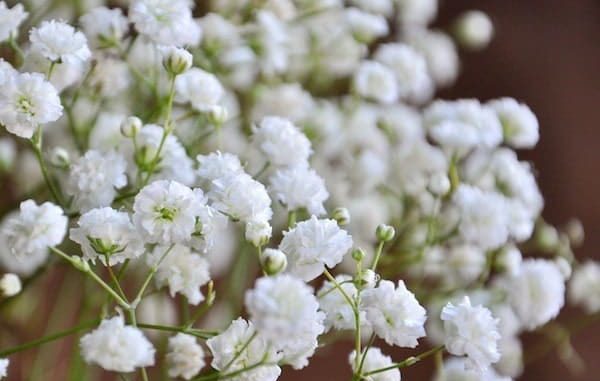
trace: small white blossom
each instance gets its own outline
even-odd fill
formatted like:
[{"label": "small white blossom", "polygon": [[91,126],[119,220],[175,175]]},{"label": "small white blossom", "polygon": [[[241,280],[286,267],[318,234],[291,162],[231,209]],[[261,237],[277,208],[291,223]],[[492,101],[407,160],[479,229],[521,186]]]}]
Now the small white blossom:
[{"label": "small white blossom", "polygon": [[138,367],[154,366],[154,358],[155,350],[150,341],[143,335],[142,331],[134,327],[125,325],[123,317],[119,315],[112,318],[103,320],[98,328],[82,337],[80,341],[81,354],[87,363],[94,363],[106,370],[120,372],[132,372]]},{"label": "small white blossom", "polygon": [[0,43],[5,41],[11,38],[17,37],[18,33],[18,29],[22,22],[27,18],[28,14],[24,9],[23,4],[18,3],[11,8],[8,8],[7,4],[3,1],[0,1]]},{"label": "small white blossom", "polygon": [[195,158],[199,163],[197,172],[199,177],[207,181],[212,181],[226,176],[232,174],[243,173],[243,168],[239,159],[236,155],[229,153],[222,153],[219,151],[204,155],[199,155]]},{"label": "small white blossom", "polygon": [[531,148],[535,146],[539,139],[539,124],[536,116],[527,105],[518,102],[512,98],[500,98],[489,102],[486,104],[496,112],[503,128],[504,140],[510,145],[515,148]]},{"label": "small white blossom", "polygon": [[74,196],[74,203],[80,211],[87,211],[94,208],[108,206],[112,203],[117,194],[117,190],[123,187],[127,184],[126,169],[126,162],[122,155],[113,151],[107,152],[101,152],[94,150],[88,150],[86,154],[74,162],[70,169],[68,181],[65,188],[68,194]]},{"label": "small white blossom", "polygon": [[84,259],[94,261],[98,259],[107,266],[106,257],[110,266],[121,263],[127,259],[135,259],[144,253],[144,245],[129,217],[128,213],[115,210],[109,207],[105,207],[98,209],[93,209],[85,213],[78,219],[78,227],[70,229],[70,239],[80,245],[82,250]]},{"label": "small white blossom", "polygon": [[46,124],[57,120],[61,117],[63,110],[57,91],[51,84],[44,79],[44,76],[38,73],[24,73],[12,76],[8,81],[0,85],[0,124],[4,125],[8,131],[20,137],[27,138],[31,138],[38,125]]},{"label": "small white blossom", "polygon": [[276,171],[270,179],[269,189],[274,194],[275,198],[285,205],[288,211],[292,211],[304,208],[312,215],[321,215],[325,213],[325,209],[323,203],[328,199],[329,195],[325,187],[324,180],[313,170],[306,167],[293,167]]},{"label": "small white blossom", "polygon": [[101,96],[108,97],[113,97],[125,91],[131,85],[131,75],[127,63],[121,60],[108,57],[97,59],[94,69],[89,78],[90,84],[98,91]]},{"label": "small white blossom", "polygon": [[7,377],[8,373],[9,359],[4,358],[0,358],[0,378]]},{"label": "small white blossom", "polygon": [[462,14],[455,23],[455,32],[459,43],[469,49],[477,50],[486,47],[492,39],[494,32],[494,27],[492,22],[487,14],[481,11],[475,10],[471,10]]},{"label": "small white blossom", "polygon": [[88,46],[86,37],[82,32],[76,31],[74,27],[62,21],[51,20],[42,22],[39,27],[32,29],[29,36],[32,51],[41,55],[50,61],[58,63],[70,63],[85,62],[91,58],[91,52]]},{"label": "small white blossom", "polygon": [[205,366],[204,351],[197,342],[196,337],[182,333],[178,334],[168,339],[168,352],[166,356],[167,363],[169,367],[168,373],[170,377],[180,377],[189,380],[197,374]]},{"label": "small white blossom", "polygon": [[444,321],[445,341],[445,345],[449,353],[459,356],[466,355],[473,364],[474,368],[484,370],[492,363],[497,362],[500,358],[500,354],[498,350],[498,342],[501,336],[498,330],[498,326],[499,320],[494,318],[489,309],[482,306],[472,306],[469,297],[465,296],[462,302],[456,306],[449,302],[442,310],[441,315],[441,320]]},{"label": "small white blossom", "polygon": [[470,367],[466,358],[460,357],[451,357],[444,361],[443,368],[439,370],[434,378],[434,381],[511,381],[511,379],[507,377],[503,377],[499,375],[491,367],[485,370],[477,370]]},{"label": "small white blossom", "polygon": [[102,6],[92,9],[81,17],[79,21],[84,32],[92,44],[101,48],[118,47],[120,42],[128,31],[129,23],[127,19],[120,8],[109,8]]},{"label": "small white blossom", "polygon": [[425,26],[437,15],[438,0],[398,0],[398,13],[401,23],[410,26],[422,25]]},{"label": "small white blossom", "polygon": [[[423,28],[412,28],[406,31],[406,42],[422,54],[426,59],[430,76],[438,86],[447,86],[453,83],[458,75],[460,64],[457,49],[452,39],[442,32]],[[417,4],[438,0],[403,0]]]},{"label": "small white blossom", "polygon": [[292,229],[284,233],[284,237],[278,248],[288,256],[288,272],[306,281],[310,281],[323,273],[325,266],[332,268],[341,262],[344,256],[352,246],[352,237],[344,230],[340,228],[335,220],[327,219],[319,219],[314,215],[308,220],[300,222]]},{"label": "small white blossom", "polygon": [[368,99],[384,104],[390,104],[396,102],[399,97],[399,90],[394,71],[386,66],[376,61],[363,61],[355,72],[353,79],[353,87],[357,94]]},{"label": "small white blossom", "polygon": [[[364,354],[364,362],[361,362],[362,366],[362,374],[366,374],[373,371],[392,366],[393,364],[391,357],[383,354],[379,348],[375,347],[369,347],[367,354],[361,353],[361,361]],[[366,380],[373,381],[401,381],[401,375],[400,370],[395,367],[384,372],[381,372],[365,377]],[[353,371],[357,371],[356,366],[356,351],[353,351],[349,357],[349,362],[352,367]]]},{"label": "small white blossom", "polygon": [[370,42],[375,39],[386,35],[389,31],[389,27],[386,19],[382,16],[369,13],[356,8],[351,7],[345,9],[345,16],[350,28],[357,40],[366,42]]},{"label": "small white blossom", "polygon": [[253,136],[253,140],[263,154],[264,153],[271,164],[277,166],[299,166],[306,165],[308,159],[312,152],[310,141],[306,137],[293,123],[286,119],[279,117],[268,116],[262,119],[255,130]]},{"label": "small white blossom", "polygon": [[16,295],[21,292],[22,286],[21,281],[18,275],[9,273],[3,275],[0,279],[0,293],[5,297],[11,297]]},{"label": "small white blossom", "polygon": [[[353,309],[348,303],[344,296],[331,281],[326,281],[317,294],[321,310],[326,314],[324,324],[327,332],[333,328],[337,330],[351,330],[355,329],[355,318]],[[350,275],[338,275],[335,279],[340,284],[342,289],[350,298],[354,298],[358,291]],[[359,315],[361,324],[368,328],[365,311],[361,310]]]},{"label": "small white blossom", "polygon": [[407,289],[403,281],[399,281],[397,288],[392,281],[382,280],[377,287],[363,290],[360,309],[366,311],[368,321],[372,324],[374,332],[391,345],[415,348],[418,344],[418,339],[425,336],[424,326],[426,319],[426,311],[419,303],[412,292]]},{"label": "small white blossom", "polygon": [[200,290],[202,286],[209,282],[210,278],[208,261],[197,253],[193,252],[189,247],[180,244],[176,244],[171,249],[167,246],[158,246],[147,256],[146,261],[149,266],[158,266],[155,280],[158,286],[168,285],[171,297],[175,297],[178,292],[185,296],[190,304],[197,305],[204,300],[204,296]]},{"label": "small white blossom", "polygon": [[600,263],[589,260],[575,269],[569,284],[569,297],[571,302],[575,304],[580,305],[590,314],[597,313],[600,309]]},{"label": "small white blossom", "polygon": [[200,205],[199,204],[195,230],[192,235],[190,245],[196,250],[200,252],[206,253],[212,249],[226,230],[228,221],[226,216],[222,214],[210,206],[206,205]]},{"label": "small white blossom", "polygon": [[218,105],[225,94],[225,91],[219,80],[215,75],[198,68],[193,68],[182,74],[177,76],[175,80],[175,89],[176,101],[182,103],[190,103],[197,111],[206,112]]}]

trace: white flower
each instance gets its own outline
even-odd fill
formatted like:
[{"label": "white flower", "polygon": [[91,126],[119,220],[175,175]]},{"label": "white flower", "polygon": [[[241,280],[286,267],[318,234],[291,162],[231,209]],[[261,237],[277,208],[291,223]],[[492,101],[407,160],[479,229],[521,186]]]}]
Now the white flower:
[{"label": "white flower", "polygon": [[205,366],[204,351],[201,346],[196,342],[196,337],[182,333],[176,335],[168,339],[168,347],[169,351],[166,356],[167,363],[169,368],[168,373],[169,377],[181,377],[188,380],[195,376]]},{"label": "white flower", "polygon": [[367,60],[362,62],[356,71],[353,77],[353,89],[361,96],[383,104],[390,104],[396,102],[399,97],[399,90],[394,71],[391,69],[376,61],[371,61]]},{"label": "white flower", "polygon": [[127,19],[120,8],[109,8],[102,6],[91,9],[79,19],[82,28],[92,44],[101,48],[105,48],[118,46],[125,35],[128,31],[129,23]]},{"label": "white flower", "polygon": [[294,124],[285,118],[269,116],[262,119],[255,130],[253,136],[253,140],[263,154],[264,153],[271,164],[277,166],[297,166],[306,165],[308,159],[312,152],[310,141],[306,137]]},{"label": "white flower", "polygon": [[48,82],[44,78],[44,76],[38,73],[25,73],[12,76],[5,84],[0,84],[0,124],[4,125],[8,131],[18,136],[25,138],[31,138],[37,126],[58,120],[61,117],[63,109],[56,89]]},{"label": "white flower", "polygon": [[28,14],[24,9],[23,4],[15,4],[12,8],[8,8],[7,4],[3,1],[0,1],[0,43],[5,41],[11,38],[15,38],[18,33],[18,29],[21,23],[27,18]]},{"label": "white flower", "polygon": [[423,56],[411,47],[407,45],[399,43],[387,43],[379,46],[374,55],[375,60],[385,65],[394,72],[398,85],[398,90],[400,98],[418,101],[426,100],[431,94],[433,90],[433,84],[427,70],[427,64]]},{"label": "white flower", "polygon": [[401,23],[409,25],[427,25],[437,15],[438,0],[399,0],[398,9],[398,13]]},{"label": "white flower", "polygon": [[[230,326],[220,334],[206,341],[206,343],[210,350],[213,356],[211,366],[220,371],[228,373],[232,373],[247,367],[264,361],[269,362],[275,362],[277,358],[274,351],[263,337],[257,333],[252,322],[248,322],[240,318],[232,322]],[[229,378],[233,381],[275,381],[279,376],[282,370],[276,365],[264,365],[244,372],[236,376]]]},{"label": "white flower", "polygon": [[245,230],[245,237],[247,241],[252,243],[253,245],[257,247],[265,245],[268,242],[272,235],[272,227],[268,221],[258,220],[251,220],[246,223]]},{"label": "white flower", "polygon": [[171,297],[175,297],[178,292],[185,296],[190,304],[196,305],[204,300],[204,296],[199,289],[210,281],[209,264],[205,258],[194,252],[189,247],[179,244],[175,244],[170,250],[168,246],[158,246],[150,253],[146,259],[149,266],[158,266],[155,280],[158,286],[168,285]]},{"label": "white flower", "polygon": [[589,260],[583,264],[576,268],[570,281],[569,286],[569,297],[572,303],[583,306],[584,309],[590,314],[597,313],[600,309],[600,263]]},{"label": "white flower", "polygon": [[108,257],[108,264],[112,266],[116,264],[121,263],[127,259],[133,259],[138,257],[144,253],[144,246],[138,234],[127,213],[115,210],[109,207],[97,209],[93,209],[82,215],[78,221],[78,227],[70,229],[70,239],[80,245],[83,253],[83,259],[94,261],[98,259],[107,266],[106,257]]},{"label": "white flower", "polygon": [[293,211],[302,208],[306,208],[311,215],[321,215],[325,213],[325,209],[323,204],[329,196],[325,186],[324,180],[313,170],[306,167],[293,167],[285,169],[281,169],[277,171],[271,176],[269,189],[274,195],[276,199],[286,206],[288,211]]},{"label": "white flower", "polygon": [[424,326],[426,319],[426,311],[419,303],[412,292],[407,289],[403,281],[399,281],[396,289],[393,282],[386,280],[382,280],[377,287],[363,290],[360,309],[366,311],[367,317],[377,335],[385,340],[387,344],[413,348],[418,345],[418,339],[425,336]]},{"label": "white flower", "polygon": [[[0,250],[0,263],[2,267],[9,272],[13,272],[22,276],[28,276],[32,274],[47,261],[49,252],[46,246],[29,252],[16,255],[10,250]],[[12,225],[14,220],[18,218],[18,212],[14,211],[5,216],[0,225],[0,247],[9,247],[8,238],[12,233],[6,228]]]},{"label": "white flower", "polygon": [[199,204],[195,230],[192,235],[190,245],[196,250],[203,253],[206,253],[214,247],[220,237],[221,238],[227,227],[228,222],[227,217],[208,205],[200,205]]},{"label": "white flower", "polygon": [[[364,355],[364,362],[362,362],[362,374],[366,374],[371,371],[375,371],[384,368],[392,366],[393,364],[391,357],[383,354],[379,348],[375,347],[370,347],[365,355],[361,353],[361,362]],[[401,381],[401,374],[399,369],[395,368],[396,369],[390,369],[384,372],[380,372],[363,378],[366,380],[371,381]],[[352,367],[353,371],[357,372],[356,365],[356,351],[353,351],[349,357],[349,362]]]},{"label": "white flower", "polygon": [[260,57],[261,59],[259,67],[265,75],[270,76],[284,71],[288,65],[288,55],[285,46],[288,40],[288,32],[286,28],[286,24],[281,21],[276,15],[269,11],[265,10],[258,10],[256,13],[256,19],[258,32],[258,36],[257,40],[260,45]]},{"label": "white flower", "polygon": [[82,337],[80,341],[81,354],[87,363],[94,363],[106,370],[118,372],[132,372],[138,367],[154,366],[154,358],[155,350],[152,345],[139,329],[131,326],[125,326],[123,316],[118,315],[112,318],[103,320],[98,328]]},{"label": "white flower", "polygon": [[222,153],[218,151],[205,155],[198,155],[196,158],[199,164],[197,172],[199,177],[205,180],[210,181],[218,179],[231,174],[243,173],[243,168],[239,159],[236,155],[229,153]]},{"label": "white flower", "polygon": [[387,35],[389,31],[387,20],[382,16],[369,13],[353,7],[345,8],[345,16],[350,28],[357,40],[367,42],[367,43],[377,38]]},{"label": "white flower", "polygon": [[565,286],[564,282],[564,278],[556,264],[552,261],[539,259],[528,259],[524,260],[518,273],[509,277],[504,284],[507,290],[510,303],[520,320],[524,328],[528,330],[532,330],[546,323],[557,316],[564,303]]},{"label": "white flower", "polygon": [[332,268],[342,261],[344,256],[352,246],[352,237],[344,230],[340,229],[336,221],[329,219],[319,219],[314,215],[308,220],[300,222],[292,229],[284,233],[284,237],[278,248],[288,256],[288,272],[306,281],[310,281],[323,273],[325,266]]},{"label": "white flower", "polygon": [[129,12],[129,18],[134,24],[137,31],[154,42],[161,45],[173,45],[177,46],[190,45],[195,46],[200,42],[202,30],[199,25],[192,17],[190,6],[192,2],[185,0],[136,0],[130,5]]},{"label": "white flower", "polygon": [[[299,83],[286,83],[266,88],[264,91],[260,93],[252,110],[252,120],[257,121],[270,116],[277,116],[288,119],[294,123],[299,122],[312,113],[314,104],[311,94],[306,91]],[[282,124],[279,121],[277,125]]]},{"label": "white flower", "polygon": [[266,222],[270,220],[272,215],[271,202],[265,187],[246,173],[234,173],[213,181],[208,196],[213,202],[212,207],[226,214],[232,218],[247,222],[253,221]]},{"label": "white flower", "polygon": [[381,14],[385,16],[391,16],[394,10],[394,0],[351,0],[352,4],[366,11],[378,14]]},{"label": "white flower", "polygon": [[189,188],[175,181],[159,180],[144,187],[135,197],[133,208],[133,221],[144,238],[148,242],[165,244],[187,242],[194,231],[199,207],[202,203],[198,200],[198,196]]},{"label": "white flower", "polygon": [[8,245],[8,250],[15,256],[25,257],[29,254],[50,247],[55,246],[61,243],[66,233],[68,219],[64,214],[61,208],[49,202],[38,205],[32,200],[28,200],[20,203],[20,213],[9,219],[5,223],[3,227],[3,233]]},{"label": "white flower", "polygon": [[398,188],[410,195],[415,196],[422,194],[430,183],[432,177],[436,176],[440,173],[447,173],[448,164],[448,160],[442,151],[437,147],[429,144],[423,139],[416,139],[415,141],[407,145],[406,148],[399,150],[393,154],[392,159],[393,170],[391,172],[393,183],[397,184]]},{"label": "white flower", "polygon": [[514,148],[531,148],[535,146],[539,139],[539,124],[536,116],[527,105],[518,102],[512,98],[501,98],[488,102],[486,105],[493,109],[496,113],[502,125],[505,141]]},{"label": "white flower", "polygon": [[492,110],[480,104],[476,99],[464,99],[455,101],[445,101],[439,100],[432,103],[424,112],[424,122],[429,134],[436,143],[448,148],[458,150],[467,150],[478,146],[486,148],[494,148],[502,142],[502,127],[498,118]]},{"label": "white flower", "polygon": [[434,378],[434,381],[511,381],[511,379],[507,377],[502,377],[496,373],[492,367],[485,370],[477,370],[470,367],[466,358],[458,357],[451,357],[444,361],[443,369],[439,370]]},{"label": "white flower", "polygon": [[18,275],[9,273],[3,275],[0,279],[0,290],[1,294],[5,297],[11,297],[17,295],[21,291],[22,287],[21,281]]},{"label": "white flower", "polygon": [[488,45],[492,38],[494,33],[494,29],[493,24],[488,15],[481,11],[475,10],[471,10],[462,14],[455,23],[455,31],[458,42],[467,48],[475,50],[484,48]]},{"label": "white flower", "polygon": [[479,247],[467,244],[453,245],[447,252],[443,253],[443,259],[441,275],[446,285],[452,286],[467,285],[476,280],[484,270],[486,263],[486,255]]},{"label": "white flower", "polygon": [[7,377],[9,363],[9,359],[4,358],[0,358],[0,378]]},{"label": "white flower", "polygon": [[126,62],[118,59],[108,57],[104,57],[97,60],[93,71],[89,79],[91,87],[92,85],[98,91],[101,96],[108,97],[113,97],[123,92],[129,87],[131,80],[130,70]]},{"label": "white flower", "polygon": [[[424,56],[427,62],[430,75],[436,84],[440,86],[447,86],[453,83],[458,75],[459,69],[459,59],[457,50],[452,39],[444,33],[438,31],[421,28],[411,28],[406,31],[406,42],[412,46]],[[405,0],[416,4],[428,2],[432,0]]]},{"label": "white flower", "polygon": [[96,118],[96,122],[90,133],[89,140],[90,148],[95,150],[104,151],[109,151],[118,148],[121,143],[124,139],[120,127],[125,118],[125,115],[120,113],[109,112],[100,112]]},{"label": "white flower", "polygon": [[76,31],[74,27],[62,21],[51,20],[42,22],[39,27],[32,29],[29,36],[32,51],[41,55],[50,61],[60,63],[64,62],[71,63],[84,62],[91,58],[91,52],[88,46],[86,37],[82,32]]},{"label": "white flower", "polygon": [[493,317],[490,310],[482,306],[472,306],[469,297],[465,296],[462,302],[455,306],[450,302],[442,309],[441,316],[441,320],[444,321],[445,341],[445,346],[449,353],[459,356],[467,355],[475,368],[484,370],[492,363],[497,362],[500,358],[500,354],[498,350],[498,342],[501,336],[498,330],[498,326],[499,320]]},{"label": "white flower", "polygon": [[219,104],[225,93],[225,91],[218,78],[213,74],[198,68],[192,68],[183,74],[177,76],[175,80],[175,89],[176,101],[182,103],[190,103],[197,111],[206,112]]},{"label": "white flower", "polygon": [[[353,309],[348,303],[344,296],[331,281],[325,281],[322,287],[317,294],[321,310],[326,314],[324,323],[326,332],[333,328],[339,330],[355,330],[355,318]],[[340,286],[349,297],[353,299],[356,295],[358,291],[350,275],[338,275],[335,279],[342,286]],[[364,311],[360,311],[360,319],[361,325],[369,326]]]},{"label": "white flower", "polygon": [[505,199],[501,196],[493,192],[485,192],[477,188],[466,185],[460,185],[453,196],[453,201],[460,211],[460,219],[459,230],[462,237],[466,242],[474,244],[484,249],[496,249],[507,242],[509,231],[508,225],[509,221]]},{"label": "white flower", "polygon": [[88,150],[85,155],[74,162],[70,168],[68,181],[65,188],[66,192],[74,197],[74,203],[80,211],[86,211],[98,207],[109,206],[113,201],[117,193],[116,189],[124,187],[127,183],[127,178],[125,174],[126,168],[126,162],[122,155],[113,151],[107,152],[101,152],[94,150]]},{"label": "white flower", "polygon": [[246,292],[245,303],[248,313],[258,332],[270,342],[273,347],[281,352],[283,356],[282,362],[291,364],[294,368],[299,369],[308,364],[308,359],[314,352],[318,344],[317,338],[324,330],[323,322],[324,314],[318,310],[319,305],[311,287],[295,277],[286,274],[270,277],[264,277],[257,280],[255,288]]}]

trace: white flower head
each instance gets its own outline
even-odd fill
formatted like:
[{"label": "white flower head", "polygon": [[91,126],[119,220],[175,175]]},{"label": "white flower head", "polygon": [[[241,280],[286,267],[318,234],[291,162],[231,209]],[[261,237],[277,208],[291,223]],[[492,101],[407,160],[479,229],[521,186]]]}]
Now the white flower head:
[{"label": "white flower head", "polygon": [[120,8],[109,8],[101,6],[92,9],[84,15],[80,17],[79,21],[84,32],[92,44],[101,48],[117,47],[128,31],[129,23],[127,18]]},{"label": "white flower head", "polygon": [[189,188],[175,181],[159,180],[144,187],[135,197],[133,208],[133,221],[146,242],[166,244],[187,242],[194,231],[199,207],[202,203],[198,200],[198,196]]},{"label": "white flower head", "polygon": [[434,381],[511,381],[511,378],[498,375],[494,368],[490,367],[484,370],[473,369],[467,358],[461,357],[451,357],[444,361],[443,368],[439,370],[434,378]]},{"label": "white flower head", "polygon": [[[207,340],[206,343],[210,350],[213,356],[211,366],[217,370],[234,372],[260,362],[265,361],[275,361],[278,359],[275,352],[261,335],[257,333],[253,323],[239,318],[233,321],[227,329],[218,335]],[[237,376],[232,377],[231,380],[236,381],[276,381],[282,370],[276,365],[264,365],[244,372]]]},{"label": "white flower head", "polygon": [[243,168],[239,159],[236,155],[229,153],[222,153],[219,151],[204,155],[198,155],[196,158],[199,164],[197,172],[199,177],[207,181],[212,181],[226,176],[232,174],[243,173]]},{"label": "white flower head", "polygon": [[[411,28],[406,31],[406,42],[422,54],[426,59],[430,76],[438,86],[447,86],[453,83],[456,79],[458,75],[460,63],[457,49],[452,39],[447,35],[439,31],[422,28]],[[402,0],[409,1],[416,4],[430,2],[432,1],[437,2],[437,0]]]},{"label": "white flower head", "polygon": [[28,14],[24,9],[23,4],[18,3],[11,8],[8,8],[7,4],[3,1],[0,1],[0,42],[3,42],[11,38],[15,38],[18,34],[18,29],[22,22],[27,18]]},{"label": "white flower head", "polygon": [[182,103],[190,103],[192,107],[201,112],[205,112],[210,111],[213,107],[217,106],[225,94],[225,90],[217,77],[213,74],[198,68],[193,68],[175,78],[175,87],[176,101]]},{"label": "white flower head", "polygon": [[15,75],[3,84],[0,84],[0,124],[4,125],[8,131],[20,137],[27,138],[31,138],[37,126],[58,120],[62,115],[63,109],[56,89],[46,80],[42,74],[36,73],[24,73]]},{"label": "white flower head", "polygon": [[527,105],[518,102],[512,98],[500,98],[489,102],[485,104],[495,111],[503,127],[504,139],[509,145],[515,148],[531,148],[535,146],[539,139],[539,124],[536,116]]},{"label": "white flower head", "polygon": [[41,55],[50,61],[58,63],[64,62],[68,63],[85,62],[91,58],[91,52],[88,46],[86,37],[82,32],[78,31],[72,26],[62,21],[51,20],[42,22],[39,27],[32,29],[29,36],[32,51]]},{"label": "white flower head", "polygon": [[158,266],[155,280],[158,286],[168,285],[171,297],[175,297],[177,293],[184,295],[190,304],[196,305],[204,300],[204,296],[201,292],[200,288],[210,281],[209,264],[205,258],[194,252],[188,247],[180,244],[176,244],[171,248],[168,246],[158,246],[147,256],[146,261],[149,266]]},{"label": "white flower head", "polygon": [[106,370],[120,372],[132,372],[138,367],[154,366],[154,358],[155,350],[150,341],[143,335],[142,331],[134,327],[125,325],[123,317],[120,314],[112,318],[103,320],[98,328],[82,337],[80,341],[81,354],[86,362],[97,364]]},{"label": "white flower head", "polygon": [[94,261],[98,259],[105,265],[107,265],[106,259],[108,256],[108,265],[113,265],[121,263],[127,259],[133,259],[138,257],[144,253],[144,245],[135,228],[130,219],[129,215],[125,212],[115,210],[109,207],[103,207],[105,208],[93,209],[85,213],[78,219],[78,227],[70,229],[70,239],[80,245],[82,249],[84,259]]},{"label": "white flower head", "polygon": [[5,273],[0,279],[0,293],[5,297],[11,297],[16,295],[22,291],[22,285],[21,280],[18,275],[11,273]]},{"label": "white flower head", "polygon": [[[317,294],[321,310],[325,313],[325,323],[326,332],[333,328],[339,330],[351,330],[355,329],[355,318],[353,309],[348,303],[344,296],[331,281],[326,281]],[[341,286],[344,291],[350,298],[354,298],[358,291],[350,275],[338,275],[335,279]],[[364,311],[360,311],[360,321],[362,325],[369,326]]]},{"label": "white flower head", "polygon": [[32,200],[28,200],[20,203],[20,213],[6,221],[3,227],[3,233],[10,252],[15,256],[22,256],[26,257],[28,254],[47,249],[47,247],[55,246],[61,243],[66,233],[68,219],[60,207],[49,202],[38,205]]},{"label": "white flower head", "polygon": [[199,205],[199,207],[195,229],[192,235],[190,245],[196,250],[203,253],[206,253],[212,249],[226,230],[228,221],[227,217],[208,205]]},{"label": "white flower head", "polygon": [[284,118],[272,116],[268,116],[263,118],[254,131],[253,140],[272,165],[279,166],[299,166],[306,165],[308,159],[312,152],[310,141],[293,123]]},{"label": "white flower head", "polygon": [[303,166],[281,169],[275,172],[269,181],[270,183],[269,188],[275,198],[285,205],[288,211],[292,211],[304,208],[312,215],[321,215],[325,213],[325,209],[323,203],[328,199],[329,195],[326,189],[324,180],[312,169]]},{"label": "white flower head", "polygon": [[369,43],[375,39],[386,35],[389,31],[389,27],[386,19],[382,16],[369,13],[354,7],[345,8],[345,17],[353,34],[357,40]]},{"label": "white flower head", "polygon": [[98,207],[110,206],[117,194],[117,190],[123,187],[127,184],[126,169],[126,160],[122,155],[114,151],[104,152],[93,150],[88,150],[86,154],[74,162],[70,168],[68,181],[65,188],[68,194],[74,196],[74,203],[79,210],[86,211]]},{"label": "white flower head", "polygon": [[600,263],[589,260],[588,261],[576,268],[570,281],[569,286],[569,297],[571,302],[575,304],[580,305],[590,314],[597,313],[600,309]]},{"label": "white flower head", "polygon": [[356,71],[353,78],[353,89],[361,96],[383,104],[390,104],[396,102],[400,96],[399,91],[398,84],[396,80],[395,73],[388,67],[376,61],[371,61],[367,60],[362,62]]},{"label": "white flower head", "polygon": [[329,219],[319,219],[314,215],[308,220],[300,222],[292,229],[284,233],[284,237],[278,248],[288,256],[288,272],[306,281],[310,281],[322,274],[326,266],[332,268],[341,262],[345,254],[349,251],[353,244],[352,237],[344,230],[340,228],[335,220]]},{"label": "white flower head", "polygon": [[382,280],[377,287],[364,290],[360,309],[366,311],[367,319],[371,324],[375,333],[391,345],[415,348],[418,344],[418,339],[425,336],[424,326],[426,319],[426,311],[419,303],[413,293],[408,290],[403,281],[399,281],[397,288],[392,281]]},{"label": "white flower head", "polygon": [[441,314],[441,318],[444,322],[445,338],[445,345],[449,353],[459,356],[467,355],[474,368],[484,370],[491,364],[497,362],[500,358],[500,354],[498,350],[498,343],[501,337],[498,331],[498,326],[499,320],[494,318],[489,309],[482,306],[472,306],[469,297],[465,296],[462,302],[456,306],[449,302],[442,310]]},{"label": "white flower head", "polygon": [[166,358],[169,369],[168,371],[169,377],[180,377],[189,380],[197,374],[205,366],[204,351],[197,342],[196,337],[182,333],[176,335],[168,339],[168,351]]},{"label": "white flower head", "polygon": [[[361,362],[362,366],[362,373],[364,374],[381,369],[392,366],[393,364],[391,357],[383,354],[379,348],[375,347],[369,347],[367,354],[361,353],[361,359],[364,354],[364,362]],[[401,381],[401,375],[400,370],[396,368],[393,368],[386,371],[377,373],[366,377],[367,380],[372,381]],[[356,365],[356,351],[353,351],[349,357],[349,362],[353,370],[357,372]]]}]

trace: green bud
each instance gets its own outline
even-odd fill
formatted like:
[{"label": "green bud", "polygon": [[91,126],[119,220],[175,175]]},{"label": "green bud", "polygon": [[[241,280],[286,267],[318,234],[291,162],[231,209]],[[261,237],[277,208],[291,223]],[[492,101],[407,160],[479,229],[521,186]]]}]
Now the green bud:
[{"label": "green bud", "polygon": [[191,54],[186,50],[181,48],[168,48],[164,56],[163,61],[163,65],[166,71],[173,76],[176,76],[183,73],[191,68],[193,62],[193,58]]},{"label": "green bud", "polygon": [[266,248],[261,254],[259,259],[263,270],[267,275],[275,275],[284,271],[287,266],[287,257],[282,251],[274,249]]},{"label": "green bud", "polygon": [[135,136],[141,129],[143,125],[142,121],[138,117],[130,116],[123,121],[120,126],[121,134],[127,138],[131,138]]},{"label": "green bud", "polygon": [[354,260],[358,262],[358,261],[362,261],[364,259],[366,255],[365,251],[361,248],[357,248],[352,251],[351,255]]},{"label": "green bud", "polygon": [[390,241],[394,238],[395,234],[395,230],[392,226],[384,224],[381,224],[377,226],[376,231],[376,235],[377,239],[381,242],[386,242]]},{"label": "green bud", "polygon": [[351,219],[350,213],[349,212],[347,208],[341,207],[339,207],[334,209],[331,215],[332,218],[337,221],[338,225],[343,226],[344,226],[350,223]]}]

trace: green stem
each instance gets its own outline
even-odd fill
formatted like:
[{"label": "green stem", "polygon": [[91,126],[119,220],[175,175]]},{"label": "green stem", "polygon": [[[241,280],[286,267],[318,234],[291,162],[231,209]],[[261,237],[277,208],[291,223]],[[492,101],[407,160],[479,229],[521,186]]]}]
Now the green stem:
[{"label": "green stem", "polygon": [[136,325],[140,328],[154,330],[169,332],[178,333],[183,333],[205,339],[215,336],[220,333],[216,331],[209,331],[192,328],[182,327],[176,327],[160,325],[153,324],[139,323]]},{"label": "green stem", "polygon": [[293,211],[289,211],[288,214],[287,225],[288,223],[288,228],[293,228],[296,223],[296,212],[295,210]]},{"label": "green stem", "polygon": [[258,332],[254,332],[251,336],[235,354],[233,358],[225,365],[221,371],[225,371],[229,369],[229,368],[242,354],[248,347],[253,340],[257,336]]},{"label": "green stem", "polygon": [[[266,366],[271,364],[265,363],[263,359],[262,361],[238,370],[228,373],[223,374],[219,372],[207,375],[194,378],[192,381],[203,381],[222,380],[235,377],[245,372],[252,370],[261,366]],[[271,365],[277,365],[276,363]]]},{"label": "green stem", "polygon": [[15,65],[15,67],[21,66],[24,62],[24,58],[25,56],[23,51],[18,45],[14,37],[12,36],[11,36],[8,41],[9,46],[11,47],[16,54],[18,59],[19,65]]},{"label": "green stem", "polygon": [[372,271],[376,271],[377,266],[385,243],[384,241],[380,241],[377,248],[374,258],[370,267]]},{"label": "green stem", "polygon": [[171,244],[165,251],[158,261],[158,262],[153,265],[150,269],[143,284],[133,302],[131,303],[134,307],[137,306],[143,297],[143,295],[150,282],[154,276],[162,262],[173,248],[175,244]]},{"label": "green stem", "polygon": [[49,82],[56,66],[56,61],[51,61],[50,65],[47,72],[47,79]]},{"label": "green stem", "polygon": [[59,192],[51,178],[42,153],[43,135],[41,125],[38,125],[36,131],[30,141],[33,149],[41,170],[44,180],[52,195],[54,201],[64,208],[65,205],[61,196]]},{"label": "green stem", "polygon": [[416,363],[436,354],[439,352],[444,350],[444,345],[440,345],[429,350],[415,357],[409,357],[401,362],[394,364],[390,366],[378,369],[365,373],[364,376],[369,376],[380,373],[390,370],[400,368],[408,367],[413,365]]}]

